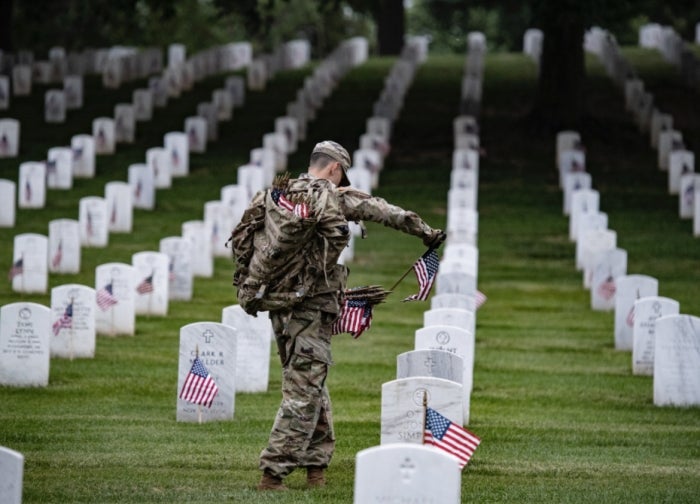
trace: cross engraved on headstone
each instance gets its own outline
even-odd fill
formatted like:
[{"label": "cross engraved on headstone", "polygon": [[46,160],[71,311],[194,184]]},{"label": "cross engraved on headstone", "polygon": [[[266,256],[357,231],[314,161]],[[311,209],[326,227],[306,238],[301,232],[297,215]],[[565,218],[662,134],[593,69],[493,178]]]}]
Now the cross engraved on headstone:
[{"label": "cross engraved on headstone", "polygon": [[410,483],[414,473],[416,472],[415,466],[411,460],[410,457],[406,457],[399,467],[402,483],[406,484]]},{"label": "cross engraved on headstone", "polygon": [[415,404],[419,406],[423,406],[423,401],[424,395],[428,401],[430,401],[430,393],[425,387],[420,387],[414,390],[413,396],[413,400]]},{"label": "cross engraved on headstone", "polygon": [[433,356],[428,356],[424,361],[424,366],[429,370],[429,374],[430,376],[434,375],[434,369],[437,364],[433,358],[431,357]]},{"label": "cross engraved on headstone", "polygon": [[202,333],[202,334],[207,344],[211,343],[211,338],[213,338],[214,334],[211,330],[207,330]]}]

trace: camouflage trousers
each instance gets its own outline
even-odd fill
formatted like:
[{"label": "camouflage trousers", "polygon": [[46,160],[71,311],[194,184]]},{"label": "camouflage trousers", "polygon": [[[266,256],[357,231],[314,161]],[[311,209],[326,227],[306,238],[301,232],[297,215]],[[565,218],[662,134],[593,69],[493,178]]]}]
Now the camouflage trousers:
[{"label": "camouflage trousers", "polygon": [[[298,467],[320,466],[327,467],[334,451],[335,443],[330,396],[325,384],[328,372],[330,351],[330,325],[325,313],[309,310],[300,310],[292,315],[292,320],[287,319],[284,331],[291,334],[291,342],[287,339],[278,337],[278,345],[290,352],[283,367],[282,386],[282,400],[269,437],[268,445],[262,452],[260,458],[260,468],[280,477],[285,477]],[[272,315],[273,327],[278,336],[281,329],[279,319]]]}]

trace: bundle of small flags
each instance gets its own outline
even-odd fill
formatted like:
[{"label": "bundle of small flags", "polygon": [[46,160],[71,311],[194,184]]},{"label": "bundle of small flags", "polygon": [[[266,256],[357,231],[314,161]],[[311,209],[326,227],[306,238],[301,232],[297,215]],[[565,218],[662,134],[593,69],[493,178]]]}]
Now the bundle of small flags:
[{"label": "bundle of small flags", "polygon": [[301,195],[296,198],[291,199],[286,196],[286,189],[289,179],[289,173],[285,173],[276,175],[272,185],[271,194],[272,199],[278,206],[287,210],[297,216],[303,219],[310,217],[310,206],[308,201]]},{"label": "bundle of small flags", "polygon": [[372,285],[347,289],[345,292],[345,301],[340,315],[332,327],[332,334],[336,334],[347,332],[351,334],[353,338],[357,338],[366,330],[370,328],[372,317],[372,310],[375,305],[384,301],[390,292],[385,290],[380,286]]}]

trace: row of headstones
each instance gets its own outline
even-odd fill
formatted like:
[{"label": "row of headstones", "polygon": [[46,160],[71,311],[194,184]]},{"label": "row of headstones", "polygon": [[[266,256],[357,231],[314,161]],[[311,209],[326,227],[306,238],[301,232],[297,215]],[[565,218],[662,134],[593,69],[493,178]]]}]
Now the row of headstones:
[{"label": "row of headstones", "polygon": [[623,91],[626,109],[631,112],[640,132],[649,135],[651,147],[657,150],[657,165],[659,170],[668,172],[668,192],[672,195],[678,195],[678,206],[680,219],[693,219],[693,236],[700,236],[700,176],[695,174],[695,157],[693,152],[685,149],[682,132],[673,128],[673,117],[654,106],[654,95],[645,90],[643,81],[635,76],[634,70],[622,53],[613,36],[599,29],[597,53],[608,73]]},{"label": "row of headstones", "polygon": [[461,83],[460,106],[461,113],[478,117],[483,89],[483,77],[484,59],[487,51],[486,36],[481,32],[474,32],[467,33],[467,51]]},{"label": "row of headstones", "polygon": [[[700,366],[700,318],[693,316],[680,314],[680,304],[675,300],[658,295],[658,279],[645,275],[627,273],[627,252],[617,247],[617,233],[608,228],[608,215],[600,211],[600,194],[591,187],[591,175],[580,169],[563,174],[564,214],[569,216],[569,238],[576,243],[576,268],[583,271],[583,287],[590,289],[591,309],[605,311],[614,310],[614,340],[616,350],[632,352],[632,370],[634,374],[653,375],[654,405],[700,405],[700,376],[695,372]],[[564,131],[557,134],[556,145],[558,159],[575,144],[582,145],[579,133],[572,131]]]},{"label": "row of headstones", "polygon": [[544,40],[544,33],[541,29],[535,28],[528,28],[523,35],[523,53],[535,62],[539,66]]},{"label": "row of headstones", "polygon": [[[35,242],[45,243],[45,237],[38,235],[20,235],[15,238],[12,279],[14,290],[24,292],[46,292],[48,271],[74,273],[80,267],[80,245],[102,247],[107,247],[109,232],[131,232],[132,207],[153,209],[155,204],[155,187],[170,187],[169,167],[182,170],[171,175],[186,176],[192,135],[178,132],[166,133],[166,149],[149,149],[149,165],[132,165],[129,169],[129,183],[111,182],[105,185],[105,197],[85,197],[80,200],[80,221],[62,219],[49,226],[50,234],[49,246],[37,246]],[[242,176],[243,170],[239,168],[239,181],[258,180],[257,187],[247,181],[239,186],[228,186],[222,189],[222,200],[205,203],[204,221],[189,221],[183,224],[183,237],[204,253],[187,255],[189,248],[181,244],[176,247],[180,253],[171,257],[171,270],[172,282],[179,279],[176,299],[191,299],[193,276],[211,276],[213,272],[213,256],[228,256],[229,252],[225,245],[228,231],[235,226],[250,197],[266,183],[271,183],[272,179],[264,180],[260,177]],[[275,154],[275,147],[281,145],[285,164],[270,167],[278,171],[286,166],[286,156],[296,145],[298,131],[294,118],[277,118],[276,123],[277,132],[264,137],[266,144],[269,136],[276,143],[272,146],[254,150],[251,155],[260,157],[245,169],[248,173],[261,172],[263,160],[270,159],[269,153]],[[22,198],[37,198],[37,205],[43,206],[43,165],[38,164],[24,167],[29,173],[24,181],[20,170],[20,185],[26,189],[20,192],[20,207],[24,206]],[[6,181],[0,188],[7,193],[7,207],[0,215],[10,214],[14,217],[14,187],[12,182]],[[241,197],[240,186],[249,188],[248,193]],[[167,293],[161,298],[168,299]]]},{"label": "row of headstones", "polygon": [[[471,217],[474,227],[464,230],[456,224],[462,220],[460,215],[465,209],[475,212],[478,183],[478,151],[471,148],[475,135],[478,149],[478,125],[473,116],[461,116],[454,119],[455,148],[448,200],[448,236],[435,279],[436,292],[431,299],[431,309],[424,312],[423,327],[415,331],[414,350],[397,355],[397,379],[382,385],[381,429],[380,445],[357,453],[354,502],[419,500],[458,503],[461,498],[461,477],[453,459],[442,452],[423,446],[425,407],[424,401],[447,419],[462,426],[469,423],[475,344],[475,292],[477,261],[475,218]],[[464,133],[473,137],[462,145]],[[482,52],[480,45],[475,51]]]},{"label": "row of headstones", "polygon": [[[665,60],[679,68],[684,82],[691,87],[697,89],[700,84],[700,61],[691,44],[685,42],[679,34],[671,26],[662,26],[656,23],[649,23],[640,27],[639,32],[639,46],[647,48],[656,49],[661,53]],[[696,43],[700,42],[700,23],[696,23]]]},{"label": "row of headstones", "polygon": [[[397,379],[382,385],[381,432],[381,447],[399,447],[423,443],[424,397],[429,405],[451,421],[461,425],[469,423],[475,347],[476,278],[477,274],[478,252],[475,245],[475,233],[449,226],[453,219],[452,214],[467,209],[474,211],[476,203],[475,193],[478,186],[478,152],[470,149],[455,149],[450,192],[448,196],[448,235],[442,259],[435,274],[435,294],[431,298],[431,309],[424,312],[423,327],[415,331],[414,350],[397,355]],[[453,122],[455,145],[468,124],[470,135],[479,131],[476,121],[472,116],[459,116]],[[452,193],[468,189],[473,194],[455,204]],[[464,166],[461,151],[468,152],[469,163]],[[376,494],[390,491],[384,485]]]}]

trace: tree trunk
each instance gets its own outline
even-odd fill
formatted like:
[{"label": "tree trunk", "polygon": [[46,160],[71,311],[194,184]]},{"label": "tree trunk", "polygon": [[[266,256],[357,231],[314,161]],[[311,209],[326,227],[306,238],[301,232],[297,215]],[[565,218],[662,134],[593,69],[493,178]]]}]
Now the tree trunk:
[{"label": "tree trunk", "polygon": [[12,39],[11,35],[12,31],[13,5],[13,0],[0,0],[0,50],[7,52],[13,52],[14,48],[12,43]]},{"label": "tree trunk", "polygon": [[403,0],[381,0],[376,7],[376,13],[378,45],[379,55],[396,55],[400,54],[404,42],[405,26],[405,13]]},{"label": "tree trunk", "polygon": [[584,112],[585,66],[583,44],[584,28],[583,15],[576,1],[556,0],[545,0],[541,18],[544,37],[540,66],[539,84],[535,104],[534,116],[545,128],[556,131],[563,129],[578,129]]}]

